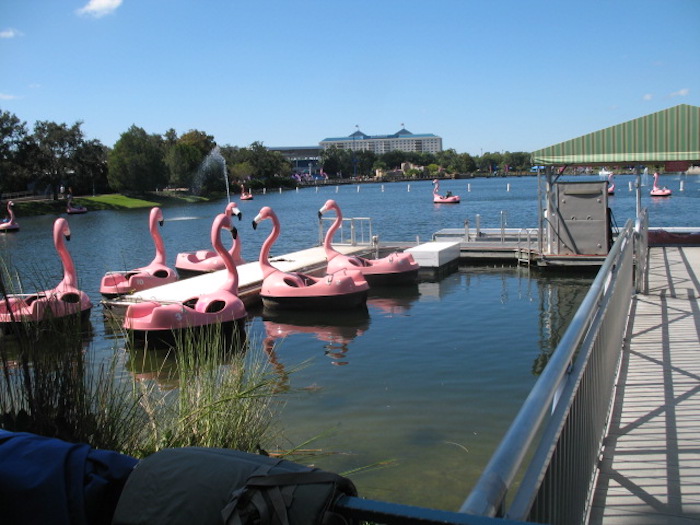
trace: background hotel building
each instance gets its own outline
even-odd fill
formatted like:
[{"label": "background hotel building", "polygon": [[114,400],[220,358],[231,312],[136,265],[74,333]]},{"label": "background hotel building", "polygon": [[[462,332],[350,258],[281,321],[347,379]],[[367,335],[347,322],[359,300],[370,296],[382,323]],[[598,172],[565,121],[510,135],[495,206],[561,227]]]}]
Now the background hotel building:
[{"label": "background hotel building", "polygon": [[367,135],[359,130],[347,137],[327,138],[320,142],[321,148],[325,150],[334,146],[341,149],[352,150],[365,150],[370,151],[378,155],[396,150],[408,152],[419,152],[436,153],[442,151],[442,138],[432,134],[414,134],[403,128],[399,131],[389,135]]}]

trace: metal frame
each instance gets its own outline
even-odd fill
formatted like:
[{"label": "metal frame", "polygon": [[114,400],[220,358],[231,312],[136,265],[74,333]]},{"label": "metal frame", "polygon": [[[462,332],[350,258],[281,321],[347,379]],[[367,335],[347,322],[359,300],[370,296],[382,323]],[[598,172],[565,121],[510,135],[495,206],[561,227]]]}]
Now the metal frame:
[{"label": "metal frame", "polygon": [[[626,323],[634,289],[634,254],[646,250],[646,232],[641,225],[636,232],[629,220],[611,250],[589,291],[556,350],[474,488],[459,511],[464,513],[550,523],[582,523],[586,516],[597,465],[597,460],[608,419],[614,379],[621,352]],[[519,488],[510,502],[507,497],[518,479]],[[646,269],[644,265],[637,264],[637,273]]]}]

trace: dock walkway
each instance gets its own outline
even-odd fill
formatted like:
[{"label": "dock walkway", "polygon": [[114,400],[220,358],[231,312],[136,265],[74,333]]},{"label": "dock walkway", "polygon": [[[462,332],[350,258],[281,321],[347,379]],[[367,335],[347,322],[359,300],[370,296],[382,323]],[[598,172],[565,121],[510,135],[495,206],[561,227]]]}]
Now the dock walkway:
[{"label": "dock walkway", "polygon": [[700,303],[700,247],[659,247],[649,250],[649,294],[636,296],[633,302],[627,344],[624,348],[609,431],[606,439],[589,523],[609,525],[635,524],[687,524],[700,522]]}]

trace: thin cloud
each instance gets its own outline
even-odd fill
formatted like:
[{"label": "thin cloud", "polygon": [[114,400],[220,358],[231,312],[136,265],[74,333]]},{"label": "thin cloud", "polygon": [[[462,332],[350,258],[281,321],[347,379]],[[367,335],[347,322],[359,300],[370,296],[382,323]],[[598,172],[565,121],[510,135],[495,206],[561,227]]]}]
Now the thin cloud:
[{"label": "thin cloud", "polygon": [[670,94],[670,97],[685,96],[687,96],[690,92],[691,91],[687,88],[684,88]]},{"label": "thin cloud", "polygon": [[0,32],[0,38],[7,39],[18,37],[23,35],[20,31],[13,28],[8,28],[1,31]]},{"label": "thin cloud", "polygon": [[76,11],[77,14],[91,16],[97,18],[113,13],[122,3],[122,0],[89,0],[89,2],[83,7]]},{"label": "thin cloud", "polygon": [[643,95],[643,101],[648,101],[652,100],[653,96],[652,94],[647,94]]},{"label": "thin cloud", "polygon": [[17,96],[8,94],[0,93],[0,100],[14,100],[18,98]]}]

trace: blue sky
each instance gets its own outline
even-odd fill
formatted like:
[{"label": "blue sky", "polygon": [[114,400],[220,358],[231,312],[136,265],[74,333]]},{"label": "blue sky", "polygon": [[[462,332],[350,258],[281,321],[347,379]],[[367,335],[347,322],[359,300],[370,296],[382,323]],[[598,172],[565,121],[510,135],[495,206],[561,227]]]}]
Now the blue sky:
[{"label": "blue sky", "polygon": [[181,134],[193,129],[208,132],[221,145],[247,146],[257,140],[268,146],[316,145],[323,138],[350,135],[356,127],[369,135],[392,133],[404,126],[413,133],[433,133],[443,137],[443,147],[476,155],[489,151],[530,151],[679,104],[700,105],[700,0],[422,0],[304,0],[1,0],[0,5],[0,110],[12,112],[32,128],[37,119],[72,124],[81,119],[86,137],[111,146],[133,123],[151,133],[163,133],[171,127]]}]

